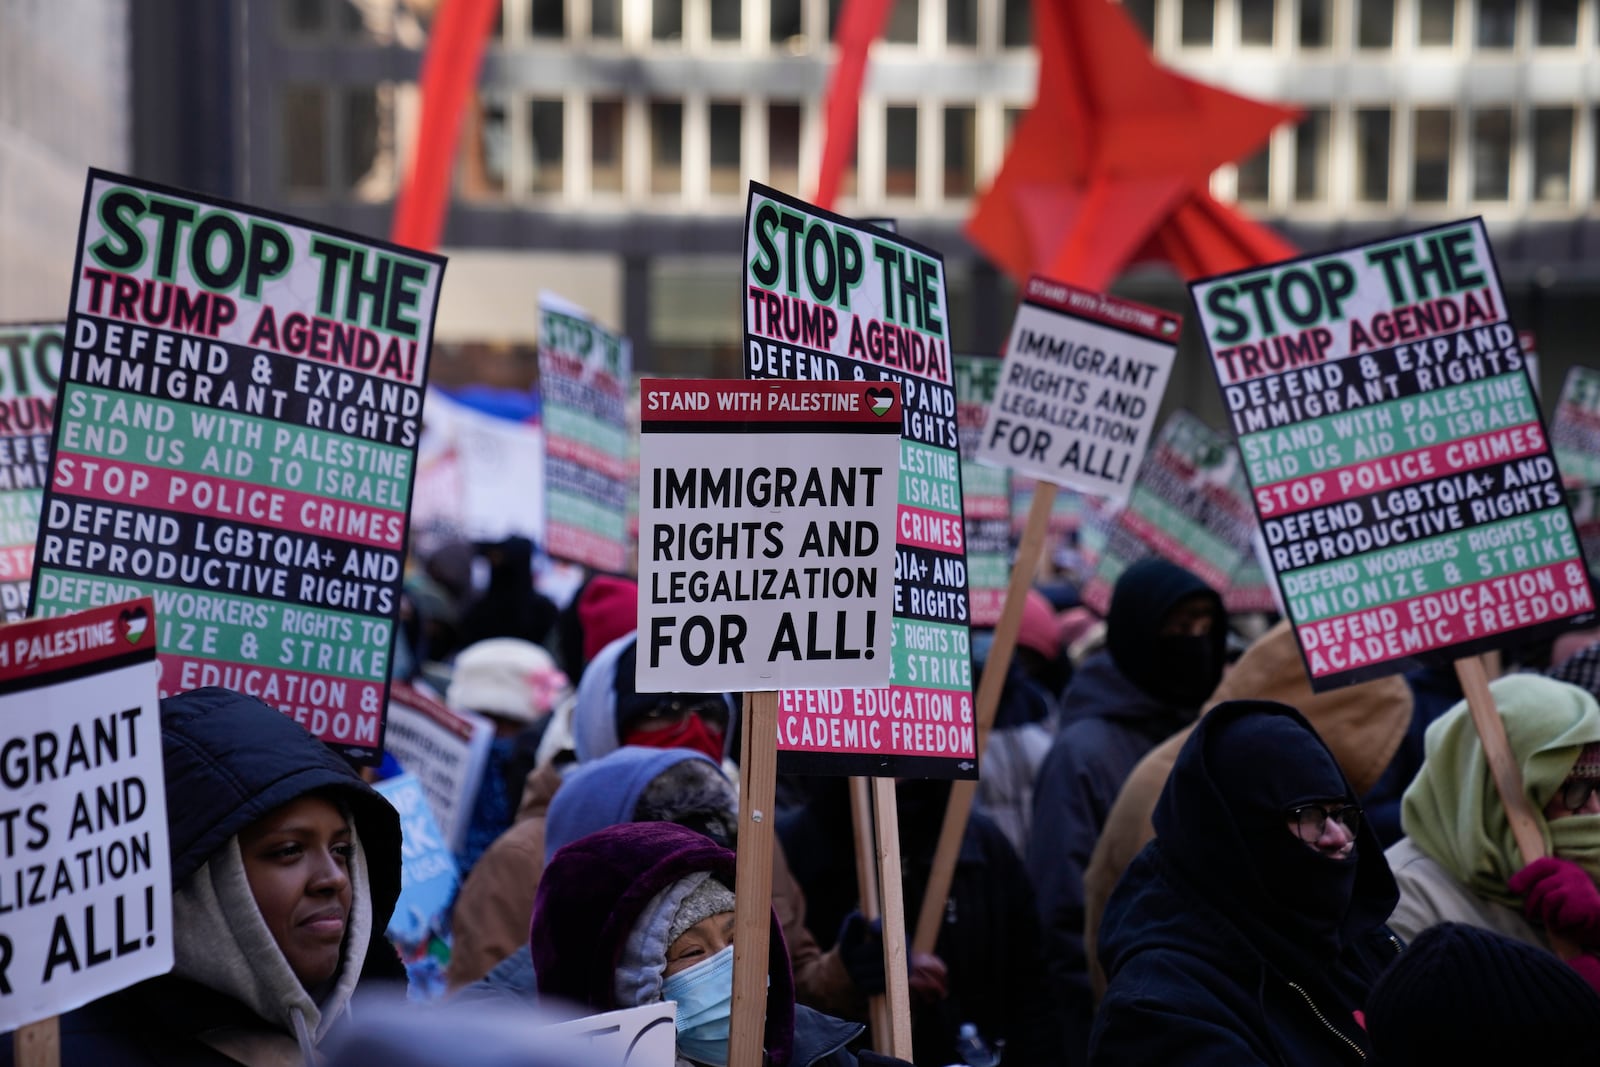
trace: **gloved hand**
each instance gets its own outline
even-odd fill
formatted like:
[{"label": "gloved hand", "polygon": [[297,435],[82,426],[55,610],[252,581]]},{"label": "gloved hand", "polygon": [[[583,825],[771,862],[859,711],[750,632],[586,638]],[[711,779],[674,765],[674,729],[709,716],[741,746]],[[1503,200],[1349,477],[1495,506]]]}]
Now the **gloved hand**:
[{"label": "gloved hand", "polygon": [[[859,911],[852,911],[846,917],[841,927],[838,942],[840,961],[859,991],[869,996],[882,995],[886,989],[881,921],[875,920],[869,923]],[[911,952],[908,959],[909,989],[912,999],[919,1002],[935,1002],[947,997],[947,969],[941,958],[929,953]]]},{"label": "gloved hand", "polygon": [[852,981],[861,992],[870,996],[883,994],[886,987],[884,972],[884,954],[881,921],[875,920],[869,923],[859,910],[853,910],[843,919],[838,938],[838,944],[840,959]]},{"label": "gloved hand", "polygon": [[1600,994],[1600,957],[1588,952],[1583,952],[1567,962],[1596,992]]},{"label": "gloved hand", "polygon": [[1555,857],[1542,857],[1513,875],[1508,884],[1511,891],[1524,897],[1523,910],[1529,920],[1541,923],[1551,932],[1562,936],[1586,948],[1600,948],[1600,890],[1584,870],[1571,861]]}]

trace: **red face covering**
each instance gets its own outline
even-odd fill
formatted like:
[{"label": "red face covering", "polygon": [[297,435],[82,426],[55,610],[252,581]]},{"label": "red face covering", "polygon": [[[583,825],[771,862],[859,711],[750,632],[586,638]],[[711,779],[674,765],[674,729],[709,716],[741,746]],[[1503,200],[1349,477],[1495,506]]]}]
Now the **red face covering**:
[{"label": "red face covering", "polygon": [[691,712],[675,725],[653,730],[630,729],[621,739],[622,744],[656,748],[685,748],[701,752],[720,764],[723,753],[723,738],[721,733],[707,725],[697,712]]}]

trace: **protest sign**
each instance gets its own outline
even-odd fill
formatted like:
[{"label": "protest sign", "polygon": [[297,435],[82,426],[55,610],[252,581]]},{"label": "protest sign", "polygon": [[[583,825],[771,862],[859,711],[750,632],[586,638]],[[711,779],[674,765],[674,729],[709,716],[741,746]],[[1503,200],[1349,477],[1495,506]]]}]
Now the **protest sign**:
[{"label": "protest sign", "polygon": [[[746,377],[759,379],[846,380],[899,383],[905,410],[900,456],[891,686],[831,694],[826,708],[798,691],[779,695],[780,716],[824,716],[854,724],[862,737],[874,722],[887,747],[858,746],[859,760],[835,763],[835,773],[975,778],[977,773],[969,634],[969,605],[958,434],[942,257],[914,242],[809,205],[753,182],[747,207],[743,304]],[[779,738],[780,767],[794,772],[789,743]]]},{"label": "protest sign", "polygon": [[374,788],[394,806],[400,817],[402,834],[401,891],[384,934],[398,950],[407,972],[408,985],[415,991],[428,994],[419,1000],[443,995],[447,986],[444,963],[448,961],[449,919],[460,881],[458,865],[434,818],[424,787],[415,775],[406,773],[375,783]]},{"label": "protest sign", "polygon": [[1586,367],[1573,367],[1569,371],[1550,425],[1552,444],[1582,549],[1592,572],[1600,572],[1600,372]]},{"label": "protest sign", "polygon": [[13,622],[25,617],[41,506],[47,478],[55,400],[64,344],[63,322],[0,324],[0,436],[0,621]]},{"label": "protest sign", "polygon": [[549,294],[541,294],[538,354],[545,446],[546,549],[551,556],[607,572],[622,573],[628,567],[628,530],[629,441],[626,410],[632,363],[629,339],[604,330],[577,307]]},{"label": "protest sign", "polygon": [[[882,685],[889,676],[889,621],[893,598],[895,483],[901,408],[897,389],[860,382],[756,382],[647,379],[641,383],[639,637],[637,684],[640,692],[772,690],[802,685],[812,689]],[[835,740],[870,744],[820,708],[816,718],[794,718],[789,732],[818,752],[830,751]],[[886,725],[878,742],[890,744]]]},{"label": "protest sign", "polygon": [[0,879],[0,1033],[50,1017],[169,970],[173,962],[170,867],[156,680],[156,618],[152,601],[143,599],[40,620],[26,620],[0,629],[0,822],[4,877]]},{"label": "protest sign", "polygon": [[998,621],[1010,572],[1012,538],[1010,518],[1012,488],[1010,470],[975,463],[979,441],[999,379],[1001,361],[992,357],[956,356],[954,364],[958,427],[962,460],[961,470],[971,626],[992,628]]},{"label": "protest sign", "polygon": [[1456,659],[1516,641],[1535,640],[1592,619],[1594,607],[1587,572],[1482,222],[1474,219],[1194,283],[1191,289],[1240,450],[1272,564],[1316,690],[1405,670],[1416,663]]},{"label": "protest sign", "polygon": [[163,695],[216,684],[247,693],[283,710],[343,755],[368,763],[378,757],[407,534],[407,516],[442,259],[214,199],[91,170],[88,180],[59,396],[50,481],[41,518],[30,613],[47,616],[89,605],[153,595],[158,613]]},{"label": "protest sign", "polygon": [[1029,279],[1009,338],[1002,375],[979,446],[979,459],[1059,485],[1121,501],[1128,497],[1146,447],[1176,351],[1181,321],[1176,315],[1036,276]]},{"label": "protest sign", "polygon": [[392,688],[384,747],[406,771],[417,777],[427,798],[435,819],[452,851],[459,852],[465,848],[467,830],[493,738],[493,724],[481,716],[457,713],[431,697],[404,683],[396,683]]},{"label": "protest sign", "polygon": [[541,1039],[552,1039],[572,1049],[579,1058],[569,1061],[602,1067],[672,1067],[677,1062],[675,1002],[667,1001],[644,1005],[586,1017],[545,1027],[540,1032]]}]

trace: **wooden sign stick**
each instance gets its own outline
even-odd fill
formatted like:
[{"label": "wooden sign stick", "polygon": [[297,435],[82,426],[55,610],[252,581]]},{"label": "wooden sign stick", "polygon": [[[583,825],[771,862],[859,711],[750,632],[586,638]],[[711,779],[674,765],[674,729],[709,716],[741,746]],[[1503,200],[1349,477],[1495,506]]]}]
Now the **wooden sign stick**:
[{"label": "wooden sign stick", "polygon": [[[1057,491],[1056,484],[1038,481],[1013,567],[1007,592],[976,698],[976,751],[980,765],[1014,651],[1026,596],[1042,549]],[[961,780],[953,785],[913,939],[914,951],[932,953],[945,909],[962,839],[975,796],[976,781]]]},{"label": "wooden sign stick", "polygon": [[889,1055],[908,1062],[913,1059],[909,996],[909,975],[895,784],[892,778],[873,778],[871,784],[874,820],[876,825],[878,881],[883,906],[882,925],[886,994],[891,1026]]},{"label": "wooden sign stick", "polygon": [[60,1067],[59,1016],[50,1017],[18,1028],[13,1035],[13,1048],[17,1067]]},{"label": "wooden sign stick", "polygon": [[[877,873],[877,838],[874,824],[870,778],[851,777],[850,790],[860,911],[868,924],[881,918],[880,895]],[[888,1000],[882,993],[868,997],[872,1049],[881,1052],[887,1051],[891,1037],[890,1031],[891,1019]]]},{"label": "wooden sign stick", "polygon": [[[1532,805],[1528,799],[1519,767],[1509,746],[1503,723],[1491,692],[1483,661],[1477,656],[1457,659],[1454,664],[1496,788],[1505,811],[1524,865],[1545,856],[1543,840]],[[1552,934],[1550,940],[1552,947],[1562,959],[1573,959],[1579,951],[1575,945]]]},{"label": "wooden sign stick", "polygon": [[756,1065],[763,1063],[772,904],[772,867],[777,726],[777,694],[773,692],[745,693],[742,739],[740,803],[736,871],[733,997],[729,1054],[729,1064]]}]

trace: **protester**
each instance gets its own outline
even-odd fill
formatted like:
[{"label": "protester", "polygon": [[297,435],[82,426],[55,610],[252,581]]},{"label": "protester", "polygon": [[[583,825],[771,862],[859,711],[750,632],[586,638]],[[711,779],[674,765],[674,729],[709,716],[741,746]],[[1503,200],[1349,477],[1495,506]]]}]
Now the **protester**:
[{"label": "protester", "polygon": [[1271,701],[1232,701],[1215,706],[1197,725],[1182,748],[1154,813],[1156,836],[1136,857],[1109,900],[1101,930],[1100,956],[1110,982],[1092,1031],[1088,1061],[1094,1065],[1271,1065],[1286,1067],[1347,1064],[1371,1051],[1358,1016],[1373,982],[1400,950],[1384,923],[1398,895],[1376,838],[1361,819],[1354,792],[1328,748],[1297,710]]},{"label": "protester", "polygon": [[591,576],[560,614],[557,622],[558,650],[562,666],[570,678],[581,678],[587,666],[608,644],[634,631],[638,618],[638,584],[630,579],[601,574]]},{"label": "protester", "polygon": [[534,543],[525,537],[513,536],[499,542],[477,545],[478,554],[489,564],[488,585],[477,598],[466,604],[461,617],[461,641],[468,646],[491,638],[509,637],[540,644],[547,639],[556,621],[558,607],[535,588],[533,569]]},{"label": "protester", "polygon": [[524,788],[527,766],[515,760],[520,735],[546,716],[569,690],[569,682],[546,649],[514,636],[483,640],[459,652],[445,700],[450,710],[484,715],[494,726],[494,734],[468,825],[465,844],[458,858],[463,875],[469,872],[485,849],[511,825]]},{"label": "protester", "polygon": [[[734,854],[703,835],[667,822],[618,824],[579,839],[554,853],[540,886],[529,938],[542,1003],[565,1001],[590,1014],[673,999],[677,1004],[678,1055],[689,1063],[724,1067],[728,1062],[732,996]],[[847,1048],[865,1028],[796,1005],[788,955],[776,915],[770,923],[768,985],[762,1048],[773,1067],[847,1067],[858,1060]]]},{"label": "protester", "polygon": [[[975,799],[985,813],[992,818],[1019,855],[1026,849],[1033,818],[1034,789],[1039,770],[1050,748],[1059,719],[1060,708],[1049,681],[1056,673],[1048,668],[1041,677],[1029,664],[1056,664],[1062,660],[1054,617],[1044,608],[1044,629],[1039,628],[1039,619],[1028,635],[1030,658],[1014,658],[1006,674],[989,737]],[[986,657],[975,658],[975,676],[980,679],[987,668]],[[1023,653],[1023,634],[1019,633],[1017,653]]]},{"label": "protester", "polygon": [[1053,998],[1067,1010],[1066,1063],[1081,1062],[1093,1009],[1083,945],[1084,913],[1083,874],[1106,817],[1127,775],[1146,752],[1192,720],[1223,675],[1227,620],[1220,596],[1192,573],[1168,561],[1152,557],[1129,566],[1114,585],[1106,623],[1106,649],[1083,661],[1062,699],[1062,725],[1036,780],[1033,828],[1026,852],[1027,868],[1037,891]]},{"label": "protester", "polygon": [[1600,996],[1551,954],[1491,931],[1465,924],[1445,922],[1424,930],[1374,985],[1369,998],[1365,1021],[1377,1067],[1429,1067],[1466,1064],[1536,1064],[1540,1067],[1591,1067],[1600,1062]]},{"label": "protester", "polygon": [[641,693],[636,690],[636,636],[631,633],[608,644],[591,660],[579,683],[572,724],[577,759],[581,762],[593,761],[626,744],[660,748],[690,748],[720,762],[724,758],[731,706],[724,695],[701,693]]},{"label": "protester", "polygon": [[[957,1047],[962,1025],[970,1022],[988,1043],[1004,1041],[1007,1067],[1059,1063],[1061,1019],[1046,987],[1036,910],[1025,870],[1001,830],[981,812],[974,811],[966,825],[933,953],[910,955],[914,1062],[941,1065],[961,1062]],[[859,987],[882,989],[882,939],[860,916],[855,860],[848,846],[852,830],[847,782],[836,779],[813,779],[812,794],[804,808],[779,818],[779,836],[807,899],[809,928],[822,946],[839,949]],[[911,779],[897,782],[896,794],[904,908],[910,925],[920,912],[949,796],[948,781]]]},{"label": "protester", "polygon": [[[245,1064],[315,1065],[316,1047],[345,1011],[371,949],[374,959],[395,955],[382,936],[400,890],[401,838],[398,814],[338,756],[282,713],[249,696],[219,688],[205,688],[161,700],[160,714],[173,889],[174,970],[100,999],[61,1019],[61,1063],[113,1067]],[[9,1060],[11,1041],[5,1040],[0,1060]]]},{"label": "protester", "polygon": [[[1410,690],[1400,677],[1392,676],[1314,694],[1291,625],[1285,620],[1260,637],[1244,654],[1219,685],[1210,703],[1244,699],[1271,700],[1298,708],[1332,752],[1366,810],[1375,783],[1386,779],[1385,762],[1391,763],[1412,715]],[[1149,752],[1131,772],[1107,818],[1084,877],[1085,903],[1085,945],[1095,1002],[1104,994],[1105,977],[1096,952],[1099,927],[1107,898],[1134,857],[1153,838],[1152,813],[1176,759],[1191,730],[1186,728]]]},{"label": "protester", "polygon": [[1537,675],[1519,674],[1499,678],[1489,686],[1505,728],[1507,740],[1548,856],[1525,866],[1466,701],[1458,705],[1427,729],[1425,763],[1403,800],[1402,821],[1407,836],[1388,851],[1401,896],[1391,925],[1409,939],[1437,922],[1458,921],[1481,927],[1548,949],[1555,934],[1582,950],[1568,963],[1596,989],[1600,989],[1600,766],[1600,707],[1593,696],[1577,686]]}]

